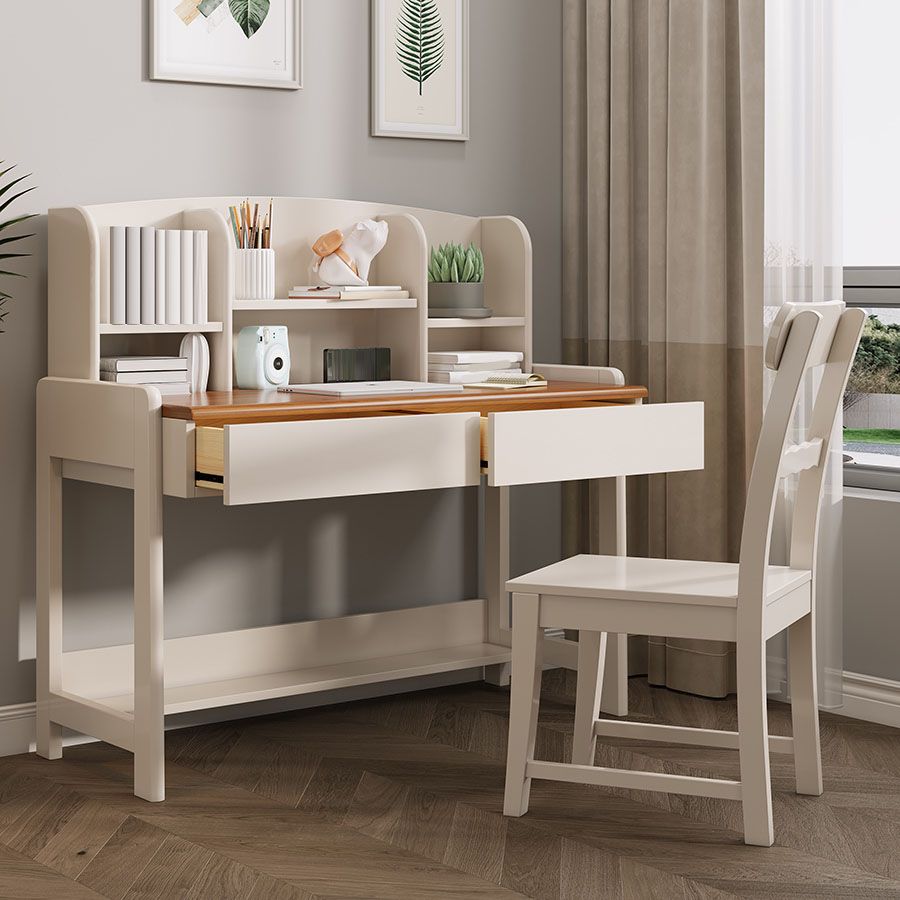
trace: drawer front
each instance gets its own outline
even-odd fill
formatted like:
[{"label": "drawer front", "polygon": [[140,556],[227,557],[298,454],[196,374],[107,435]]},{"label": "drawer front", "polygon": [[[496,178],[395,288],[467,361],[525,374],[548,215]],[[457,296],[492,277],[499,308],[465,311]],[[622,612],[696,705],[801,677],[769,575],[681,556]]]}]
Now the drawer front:
[{"label": "drawer front", "polygon": [[486,457],[489,485],[497,486],[575,480],[702,469],[704,464],[703,403],[694,403],[606,406],[593,408],[491,413],[487,418]]},{"label": "drawer front", "polygon": [[[222,474],[225,505],[233,505],[435,489],[478,485],[480,476],[479,449],[479,417],[477,412],[235,425],[222,428]],[[215,446],[215,441],[198,440],[198,482],[202,481],[203,464],[214,474],[215,459],[201,460],[201,451]]]}]

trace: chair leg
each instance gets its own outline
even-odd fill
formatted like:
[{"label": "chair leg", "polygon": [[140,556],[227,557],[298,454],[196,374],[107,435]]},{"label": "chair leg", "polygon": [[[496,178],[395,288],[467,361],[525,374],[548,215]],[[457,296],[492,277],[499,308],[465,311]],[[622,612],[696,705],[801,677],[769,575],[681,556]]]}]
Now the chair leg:
[{"label": "chair leg", "polygon": [[796,783],[796,793],[817,796],[823,793],[816,677],[815,640],[815,627],[812,615],[808,614],[789,627],[789,679],[791,695]]},{"label": "chair leg", "polygon": [[541,664],[543,637],[539,624],[539,596],[530,594],[514,594],[512,608],[512,675],[504,814],[510,816],[522,816],[528,809],[531,780],[525,776],[526,763],[533,758],[536,737],[542,668]]},{"label": "chair leg", "polygon": [[774,839],[768,741],[766,697],[765,642],[761,641],[747,649],[739,640],[737,651],[737,682],[739,747],[745,844],[771,847]]},{"label": "chair leg", "polygon": [[572,753],[572,764],[593,765],[595,759],[596,737],[594,733],[594,724],[599,716],[607,642],[607,633],[581,630],[579,634],[578,649],[578,664],[575,715],[575,724]]}]

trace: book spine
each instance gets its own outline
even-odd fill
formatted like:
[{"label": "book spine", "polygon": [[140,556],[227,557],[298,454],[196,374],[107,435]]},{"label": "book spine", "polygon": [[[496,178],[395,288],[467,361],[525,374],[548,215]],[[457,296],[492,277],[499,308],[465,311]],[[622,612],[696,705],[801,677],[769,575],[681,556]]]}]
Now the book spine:
[{"label": "book spine", "polygon": [[141,230],[141,324],[156,324],[156,305],[155,290],[156,268],[155,258],[156,238],[156,228],[152,226],[143,226]]},{"label": "book spine", "polygon": [[156,324],[167,324],[166,298],[166,231],[158,228],[155,235],[155,320]]},{"label": "book spine", "polygon": [[126,324],[126,232],[125,226],[111,226],[110,231],[110,318],[111,324],[120,325]]},{"label": "book spine", "polygon": [[126,316],[125,320],[126,324],[141,324],[141,230],[139,226],[126,226],[126,253]]},{"label": "book spine", "polygon": [[174,230],[166,230],[166,324],[181,324],[181,245],[179,232]]},{"label": "book spine", "polygon": [[185,230],[180,232],[181,252],[181,316],[180,323],[185,324],[194,324],[194,301],[193,297],[194,279],[194,245],[193,232]]},{"label": "book spine", "polygon": [[196,324],[204,325],[208,323],[208,232],[199,230],[193,232],[194,238],[194,320]]}]

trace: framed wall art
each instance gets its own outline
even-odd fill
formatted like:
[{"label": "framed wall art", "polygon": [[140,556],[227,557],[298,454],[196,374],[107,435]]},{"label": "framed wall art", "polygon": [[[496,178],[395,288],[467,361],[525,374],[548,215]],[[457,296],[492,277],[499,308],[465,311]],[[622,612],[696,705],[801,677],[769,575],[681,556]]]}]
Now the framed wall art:
[{"label": "framed wall art", "polygon": [[302,88],[302,0],[150,0],[151,30],[151,79],[158,80],[294,89]]},{"label": "framed wall art", "polygon": [[468,140],[469,72],[469,0],[372,0],[371,25],[372,33],[372,136],[459,140]]}]

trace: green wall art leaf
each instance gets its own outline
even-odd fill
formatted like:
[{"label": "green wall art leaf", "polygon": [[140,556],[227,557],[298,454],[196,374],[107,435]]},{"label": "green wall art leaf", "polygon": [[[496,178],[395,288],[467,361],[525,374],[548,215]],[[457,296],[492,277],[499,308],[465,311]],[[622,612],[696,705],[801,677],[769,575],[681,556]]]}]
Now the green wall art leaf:
[{"label": "green wall art leaf", "polygon": [[267,17],[270,7],[270,0],[229,0],[229,7],[233,17],[248,39],[252,37],[259,29]]},{"label": "green wall art leaf", "polygon": [[398,17],[396,43],[396,50],[399,63],[404,74],[418,84],[418,94],[422,96],[424,83],[442,66],[445,40],[443,24],[435,0],[403,0]]}]

